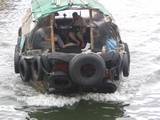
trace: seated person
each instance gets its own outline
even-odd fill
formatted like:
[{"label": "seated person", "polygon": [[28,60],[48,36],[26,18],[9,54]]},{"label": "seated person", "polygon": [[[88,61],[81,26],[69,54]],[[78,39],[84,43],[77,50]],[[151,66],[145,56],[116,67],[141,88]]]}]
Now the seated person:
[{"label": "seated person", "polygon": [[[50,27],[42,27],[44,28],[39,28],[35,33],[33,39],[33,48],[36,49],[43,49],[41,50],[51,49],[51,44],[50,31]],[[68,46],[73,46],[77,45],[74,43],[70,43],[72,42],[65,44],[64,44],[63,40],[61,38],[58,34],[59,33],[54,33],[55,47],[56,49],[70,47]]]},{"label": "seated person", "polygon": [[[50,21],[50,17],[49,16],[43,19],[43,20],[39,22],[39,29],[36,30],[33,35],[32,40],[32,44],[34,49],[43,49],[41,50],[51,49],[51,30],[49,22]],[[73,43],[64,44],[63,40],[61,38],[58,33],[57,29],[57,25],[55,22],[54,27],[54,33],[55,47],[58,48],[65,48],[69,46],[75,46],[75,44]]]},{"label": "seated person", "polygon": [[69,32],[69,36],[73,41],[74,42],[79,46],[82,48],[84,48],[85,47],[83,37],[84,32],[85,34],[85,29],[87,28],[85,28],[87,24],[86,23],[81,16],[78,15],[77,12],[75,12],[72,14],[73,18],[72,25],[72,30]]},{"label": "seated person", "polygon": [[[50,28],[50,16],[47,16],[47,17],[38,22],[38,27],[37,25],[38,29],[34,32],[32,39],[32,44],[34,49],[43,49],[41,50],[51,49],[51,45],[50,36],[51,36],[50,31],[51,31]],[[62,46],[61,44],[60,46]],[[56,28],[56,25],[55,26]]]}]

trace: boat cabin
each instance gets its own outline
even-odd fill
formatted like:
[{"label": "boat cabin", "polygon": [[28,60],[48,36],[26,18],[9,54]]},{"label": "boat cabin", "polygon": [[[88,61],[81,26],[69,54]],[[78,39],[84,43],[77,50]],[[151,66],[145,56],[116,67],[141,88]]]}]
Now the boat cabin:
[{"label": "boat cabin", "polygon": [[[23,37],[21,44],[23,51],[25,50],[23,49],[35,50],[39,49],[43,51],[49,50],[47,51],[51,52],[56,51],[60,52],[79,53],[86,50],[90,50],[95,52],[99,52],[103,49],[102,48],[105,43],[106,36],[110,37],[111,36],[117,40],[117,42],[121,42],[117,26],[112,22],[112,17],[108,15],[103,14],[102,12],[97,9],[91,9],[72,7],[73,8],[69,9],[52,13],[47,16],[40,18],[42,19],[35,20],[31,11],[31,9],[28,10],[26,16],[22,19],[23,23],[22,26],[21,31],[19,36]],[[77,13],[78,16],[85,22],[85,26],[81,26],[84,28],[79,28],[79,26],[73,26],[73,13]],[[72,38],[71,32],[73,33],[78,42],[80,42],[79,45]],[[76,34],[77,30],[78,29],[84,29],[84,31],[80,33]],[[79,40],[78,35],[79,34],[81,34],[81,41]],[[107,34],[104,34],[104,30],[105,32]],[[83,41],[83,46],[81,45],[82,43]]]}]

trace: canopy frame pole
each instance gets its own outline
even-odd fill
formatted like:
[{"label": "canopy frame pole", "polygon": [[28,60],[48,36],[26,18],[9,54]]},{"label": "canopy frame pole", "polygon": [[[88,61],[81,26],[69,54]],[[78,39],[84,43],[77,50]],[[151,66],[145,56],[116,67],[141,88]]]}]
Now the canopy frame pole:
[{"label": "canopy frame pole", "polygon": [[[93,33],[93,29],[91,25],[90,30],[90,38],[91,46],[91,50],[95,49],[94,48],[94,42]],[[92,13],[92,9],[89,10],[90,18],[90,23],[92,23],[92,17],[93,17]]]},{"label": "canopy frame pole", "polygon": [[55,52],[55,40],[54,27],[55,17],[56,16],[52,15],[50,17],[50,27],[51,33],[50,31],[51,40],[51,44],[52,52]]}]

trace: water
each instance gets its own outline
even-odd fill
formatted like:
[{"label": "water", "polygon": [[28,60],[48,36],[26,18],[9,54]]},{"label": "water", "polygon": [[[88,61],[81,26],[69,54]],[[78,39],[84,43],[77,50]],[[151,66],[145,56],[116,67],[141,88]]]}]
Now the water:
[{"label": "water", "polygon": [[24,14],[27,7],[29,7],[29,0],[0,0],[0,61],[0,111],[0,120],[29,120],[27,119],[36,120],[64,120],[62,119],[71,120],[116,120],[160,120],[160,51],[160,15],[159,0],[133,0],[135,1],[127,0],[100,0],[113,15],[120,29],[123,41],[128,43],[131,53],[131,73],[128,78],[124,78],[118,91],[113,94],[90,94],[72,96],[68,97],[66,96],[48,95],[39,93],[34,89],[28,85],[23,83],[18,75],[15,74],[13,70],[13,60],[14,46],[16,43],[17,31],[21,22],[21,18]]}]

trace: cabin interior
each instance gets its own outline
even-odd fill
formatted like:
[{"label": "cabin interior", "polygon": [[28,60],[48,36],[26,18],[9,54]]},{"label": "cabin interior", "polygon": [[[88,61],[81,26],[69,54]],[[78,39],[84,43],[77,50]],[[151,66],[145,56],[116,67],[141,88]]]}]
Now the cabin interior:
[{"label": "cabin interior", "polygon": [[[25,40],[23,50],[31,50],[40,49],[43,51],[47,50],[50,52],[54,51],[70,53],[79,53],[83,51],[84,50],[89,49],[93,51],[98,52],[102,50],[102,46],[105,44],[103,38],[104,40],[104,36],[99,33],[99,28],[100,24],[102,26],[105,20],[106,23],[110,23],[112,19],[111,18],[110,16],[104,16],[99,10],[77,9],[75,10],[67,10],[58,12],[44,18],[38,21],[34,21],[32,15],[25,15],[29,18],[30,17],[31,19],[24,20],[22,27],[22,31],[20,33],[19,31],[19,36],[24,36]],[[73,40],[70,38],[69,33],[73,28],[72,23],[73,19],[72,17],[72,13],[76,11],[77,12],[79,16],[83,18],[87,25],[85,27],[85,31],[83,34],[83,39],[84,45],[85,46],[81,47],[75,44]],[[56,39],[57,34],[60,37],[63,42],[67,47],[60,47]],[[115,30],[113,30],[109,33],[113,36],[118,38],[119,33],[116,33],[119,31]],[[45,28],[44,31],[39,31],[43,28]],[[36,32],[38,31],[39,33]]]}]

